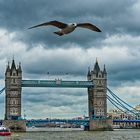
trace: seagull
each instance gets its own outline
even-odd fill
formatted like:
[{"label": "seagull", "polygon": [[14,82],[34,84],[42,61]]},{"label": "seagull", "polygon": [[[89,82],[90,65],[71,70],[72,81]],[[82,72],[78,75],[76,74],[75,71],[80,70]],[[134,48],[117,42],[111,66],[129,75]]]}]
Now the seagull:
[{"label": "seagull", "polygon": [[54,33],[60,36],[71,33],[72,32],[78,27],[85,28],[92,30],[92,31],[101,32],[101,30],[97,27],[94,25],[90,23],[71,23],[67,24],[59,21],[53,20],[55,21],[51,21],[36,25],[29,28],[27,29],[30,29],[42,26],[48,26],[49,25],[54,26],[59,28],[61,29],[55,32]]}]

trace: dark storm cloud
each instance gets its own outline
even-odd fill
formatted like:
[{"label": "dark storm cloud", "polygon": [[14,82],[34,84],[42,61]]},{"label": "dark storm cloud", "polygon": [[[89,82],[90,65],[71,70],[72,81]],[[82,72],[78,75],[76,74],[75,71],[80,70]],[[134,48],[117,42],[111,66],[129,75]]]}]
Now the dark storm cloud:
[{"label": "dark storm cloud", "polygon": [[[74,76],[79,75],[85,75],[87,71],[88,65],[86,64],[82,64],[79,62],[74,58],[73,59],[70,57],[62,57],[58,58],[54,56],[54,58],[49,60],[50,59],[41,60],[41,59],[33,63],[25,63],[27,64],[23,67],[25,68],[27,73],[36,74],[49,75],[47,76],[56,75],[76,75]],[[70,65],[67,65],[68,64]]]},{"label": "dark storm cloud", "polygon": [[[95,1],[91,0],[84,1],[82,2],[79,0],[74,1],[74,0],[68,2],[64,0],[59,1],[55,0],[51,1],[52,0],[40,0],[42,1],[34,0],[29,0],[31,1],[25,0],[20,1],[18,0],[9,0],[5,1],[1,0],[0,3],[0,17],[1,19],[0,26],[9,30],[21,32],[22,35],[18,37],[27,43],[32,48],[31,44],[37,43],[41,43],[48,44],[49,47],[70,47],[68,46],[62,46],[67,42],[81,44],[82,47],[88,47],[92,45],[97,46],[100,41],[105,38],[106,34],[113,34],[117,32],[126,32],[133,27],[135,23],[132,23],[133,17],[130,18],[131,7],[135,4],[136,0],[132,0],[128,1],[127,0],[121,1],[122,0],[117,1],[107,0],[102,1],[102,0]],[[33,25],[37,24],[54,19],[59,20],[65,22],[91,22],[96,25],[100,27],[103,32],[101,33],[95,33],[84,30],[76,29],[76,31],[70,35],[62,37],[55,36],[52,32],[58,29],[52,27],[45,29],[40,29],[27,30],[27,28]],[[127,25],[125,24],[127,20]]]},{"label": "dark storm cloud", "polygon": [[[39,51],[32,51],[28,54],[32,54],[31,56],[26,55],[27,60],[24,60],[25,65],[24,66],[25,72],[31,74],[33,78],[34,77],[38,78],[42,76],[43,78],[43,76],[47,78],[53,76],[58,76],[58,77],[62,75],[68,79],[71,77],[76,78],[76,76],[83,76],[83,79],[86,79],[87,72],[88,66],[91,66],[91,69],[93,69],[95,61],[95,57],[93,56],[98,56],[98,49],[89,49],[87,50],[76,48],[57,50],[51,50],[51,51],[44,48],[45,49],[40,48],[42,49],[36,49]],[[140,64],[139,62],[135,63],[137,60],[137,56],[139,59],[139,49],[138,47],[133,45],[133,50],[125,47],[124,48],[120,46],[126,41],[128,41],[124,38],[122,43],[118,41],[117,40],[118,44],[114,43],[121,48],[120,50],[115,48],[114,49],[112,44],[110,49],[110,47],[109,47],[104,50],[104,49],[100,50],[100,60],[99,64],[102,71],[103,65],[106,64],[106,66],[108,74],[110,80],[112,79],[114,83],[116,81],[120,83],[126,81],[132,80],[133,81],[138,80],[140,79],[139,74]],[[38,56],[34,55],[37,54],[34,52],[38,52]],[[127,42],[130,44],[133,44],[132,42]],[[115,42],[115,40],[112,41]],[[132,49],[131,45],[130,46]]]},{"label": "dark storm cloud", "polygon": [[140,78],[139,72],[140,66],[131,65],[130,63],[130,65],[126,65],[125,69],[124,67],[119,69],[118,71],[117,69],[112,71],[110,77],[111,79],[115,79],[117,81],[124,82],[129,81],[133,82],[132,81],[134,82],[135,80],[139,80]]},{"label": "dark storm cloud", "polygon": [[[140,59],[140,49],[139,45],[140,39],[139,34],[140,28],[139,11],[140,7],[139,1],[135,0],[120,0],[116,1],[110,0],[88,0],[84,1],[78,0],[72,0],[68,1],[64,0],[0,0],[0,67],[0,78],[4,79],[4,72],[5,64],[10,60],[14,52],[15,56],[15,59],[22,62],[23,74],[23,79],[54,79],[58,77],[61,77],[67,80],[71,80],[75,79],[78,80],[82,79],[86,80],[87,69],[89,65],[93,69],[96,57],[98,57],[101,69],[103,68],[103,64],[106,64],[106,68],[108,73],[108,85],[114,88],[123,87],[126,91],[120,90],[121,93],[129,93],[131,101],[133,90],[129,87],[124,86],[124,84],[131,83],[135,89],[135,93],[139,91],[139,88],[136,88],[134,84],[140,79],[140,71],[139,73],[140,65],[139,61]],[[45,116],[48,113],[43,106],[55,107],[50,111],[55,112],[59,111],[62,112],[61,107],[65,110],[69,110],[71,108],[75,113],[76,110],[81,111],[81,106],[85,108],[87,107],[87,95],[87,91],[67,90],[58,91],[58,90],[53,91],[51,90],[34,89],[30,88],[30,89],[23,90],[23,105],[26,109],[30,107],[29,112],[32,117],[35,115],[35,110],[39,110],[36,113],[40,119],[40,114]],[[28,27],[51,20],[59,20],[66,23],[73,22],[90,22],[98,26],[103,31],[100,33],[94,32],[84,29],[77,28],[75,31],[68,35],[62,37],[56,36],[53,32],[59,29],[55,27],[39,28],[27,30]],[[0,98],[0,103],[4,101]],[[137,94],[139,98],[139,93],[137,93]]]},{"label": "dark storm cloud", "polygon": [[36,90],[32,88],[30,91],[30,92],[26,89],[23,90],[23,99],[26,101],[25,104],[35,103],[36,104],[42,104],[51,106],[55,107],[68,106],[73,106],[79,104],[79,105],[83,104],[83,102],[87,101],[87,91],[82,89],[59,89],[57,88],[53,89],[49,88],[41,89],[43,88],[37,89]]},{"label": "dark storm cloud", "polygon": [[[22,94],[22,98],[23,102],[22,101],[22,106],[26,111],[28,119],[29,118],[44,118],[52,116],[52,113],[54,118],[60,118],[58,117],[65,118],[66,116],[70,116],[73,117],[78,116],[86,110],[87,110],[88,103],[86,102],[88,101],[87,94],[87,90],[80,89],[76,89],[62,88],[63,89],[57,88],[23,88]],[[33,110],[38,110],[37,112],[33,112]],[[40,115],[41,113],[41,117]],[[31,90],[28,90],[29,89]]]},{"label": "dark storm cloud", "polygon": [[[2,20],[1,25],[6,26],[10,28],[17,29],[20,27],[21,29],[26,26],[37,21],[42,21],[45,19],[50,19],[57,18],[55,17],[61,18],[67,22],[69,22],[73,19],[74,20],[80,19],[78,20],[85,20],[89,18],[90,16],[100,18],[108,18],[114,17],[114,18],[118,15],[122,15],[126,12],[128,12],[129,8],[137,1],[135,0],[126,1],[128,0],[121,1],[121,0],[115,2],[111,0],[103,0],[105,1],[100,0],[96,1],[88,0],[81,3],[81,1],[79,0],[73,1],[73,0],[68,2],[64,0],[59,1],[55,0],[51,1],[52,0],[40,0],[42,1],[34,0],[29,0],[31,1],[25,0],[20,1],[16,0],[11,0],[3,1],[1,0],[0,3],[1,14]],[[109,6],[110,8],[107,7]],[[2,24],[5,23],[4,25]]]}]

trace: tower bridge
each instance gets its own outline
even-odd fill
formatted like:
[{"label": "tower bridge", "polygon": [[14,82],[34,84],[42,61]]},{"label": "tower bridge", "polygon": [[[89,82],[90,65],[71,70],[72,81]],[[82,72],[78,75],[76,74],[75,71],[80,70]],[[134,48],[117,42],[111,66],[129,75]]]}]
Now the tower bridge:
[{"label": "tower bridge", "polygon": [[107,88],[107,74],[105,66],[104,67],[102,71],[99,66],[97,60],[96,62],[93,69],[91,71],[89,68],[87,75],[87,81],[64,81],[60,79],[50,80],[26,80],[22,79],[22,70],[20,62],[16,68],[15,62],[13,59],[11,66],[8,63],[5,74],[5,116],[4,125],[14,130],[21,130],[25,131],[26,130],[25,123],[27,123],[23,120],[20,120],[21,116],[21,110],[22,104],[21,106],[22,88],[25,87],[54,87],[61,88],[59,87],[66,88],[87,88],[88,93],[89,123],[89,130],[106,130],[111,129],[110,125],[111,121],[107,119],[107,94],[106,96]]}]

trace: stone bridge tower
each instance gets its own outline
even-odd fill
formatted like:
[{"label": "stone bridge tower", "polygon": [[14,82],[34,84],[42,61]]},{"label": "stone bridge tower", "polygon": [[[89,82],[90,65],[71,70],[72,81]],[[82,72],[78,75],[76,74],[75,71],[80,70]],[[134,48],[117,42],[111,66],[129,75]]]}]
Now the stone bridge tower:
[{"label": "stone bridge tower", "polygon": [[102,71],[100,68],[97,59],[96,62],[94,66],[93,70],[88,70],[87,78],[88,80],[93,82],[94,83],[94,87],[90,88],[88,88],[88,94],[89,112],[90,123],[89,128],[91,130],[103,130],[110,129],[110,123],[107,118],[107,85],[107,74],[106,69],[104,64],[104,68]]},{"label": "stone bridge tower", "polygon": [[8,64],[5,75],[5,83],[6,93],[5,104],[6,102],[5,107],[5,119],[8,120],[18,120],[16,119],[21,118],[21,84],[22,76],[22,72],[20,64],[19,64],[18,68],[16,68],[14,60],[13,59],[11,67],[8,65],[10,64]]},{"label": "stone bridge tower", "polygon": [[6,69],[5,76],[5,93],[5,116],[4,125],[10,128],[10,129],[17,130],[23,130],[26,128],[23,128],[25,124],[26,123],[22,120],[21,119],[21,89],[22,75],[22,71],[20,63],[19,64],[17,68],[13,59],[11,66],[10,66],[8,62],[8,65]]}]

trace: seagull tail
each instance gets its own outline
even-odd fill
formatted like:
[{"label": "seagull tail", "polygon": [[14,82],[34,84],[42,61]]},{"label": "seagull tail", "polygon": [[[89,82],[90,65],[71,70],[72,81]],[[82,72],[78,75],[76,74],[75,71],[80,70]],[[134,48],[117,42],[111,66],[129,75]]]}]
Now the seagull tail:
[{"label": "seagull tail", "polygon": [[54,32],[54,33],[60,36],[64,35],[62,32],[58,31]]}]

